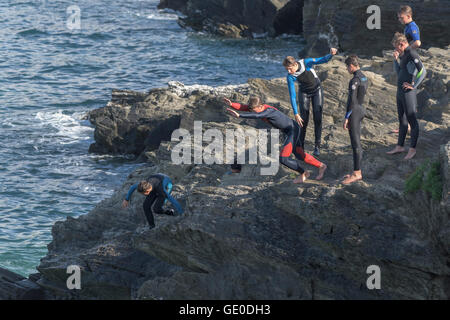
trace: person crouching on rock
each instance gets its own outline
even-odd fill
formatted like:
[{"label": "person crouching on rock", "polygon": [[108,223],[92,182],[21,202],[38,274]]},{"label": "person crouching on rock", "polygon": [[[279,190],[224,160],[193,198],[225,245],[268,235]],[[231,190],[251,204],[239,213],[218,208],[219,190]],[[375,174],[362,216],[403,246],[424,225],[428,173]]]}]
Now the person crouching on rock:
[{"label": "person crouching on rock", "polygon": [[124,208],[128,207],[133,192],[137,189],[138,192],[146,196],[143,205],[144,212],[150,228],[155,228],[153,213],[158,214],[175,215],[174,209],[164,210],[163,206],[168,199],[176,209],[179,214],[183,214],[183,210],[181,206],[171,195],[173,185],[171,180],[168,176],[161,173],[158,173],[150,176],[146,181],[142,181],[131,186],[122,204],[123,209]]},{"label": "person crouching on rock", "polygon": [[[249,112],[243,113],[239,113],[229,108],[226,109],[236,118],[253,119],[261,119],[267,122],[284,133],[286,137],[280,156],[280,163],[301,174],[292,182],[297,183],[303,183],[309,177],[310,173],[301,167],[299,160],[303,161],[320,169],[315,180],[321,180],[327,167],[325,164],[319,161],[312,156],[304,152],[301,142],[300,135],[300,127],[296,121],[290,118],[274,107],[262,103],[260,98],[256,96],[251,96],[247,105],[237,103],[233,103],[228,99],[224,99],[225,104],[236,110]],[[298,160],[291,159],[290,156],[293,153]]]}]

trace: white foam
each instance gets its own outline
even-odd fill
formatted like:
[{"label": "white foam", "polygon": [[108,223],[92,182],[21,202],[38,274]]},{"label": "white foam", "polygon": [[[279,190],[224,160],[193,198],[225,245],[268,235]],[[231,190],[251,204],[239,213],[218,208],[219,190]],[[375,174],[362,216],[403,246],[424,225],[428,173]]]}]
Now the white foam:
[{"label": "white foam", "polygon": [[92,139],[93,128],[87,125],[85,121],[82,119],[85,114],[84,112],[76,112],[70,115],[63,113],[61,109],[56,111],[47,111],[37,112],[35,118],[40,121],[39,125],[44,126],[49,126],[57,130],[52,136],[56,136],[59,144],[70,144],[79,142],[81,140],[87,140]]}]

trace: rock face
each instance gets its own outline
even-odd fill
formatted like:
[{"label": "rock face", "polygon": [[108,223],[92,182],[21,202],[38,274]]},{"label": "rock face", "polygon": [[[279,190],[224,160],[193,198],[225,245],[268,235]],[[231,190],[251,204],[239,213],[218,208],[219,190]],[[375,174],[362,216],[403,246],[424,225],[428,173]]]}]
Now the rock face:
[{"label": "rock face", "polygon": [[[397,127],[397,120],[391,61],[387,57],[362,61],[363,70],[370,82],[365,104],[367,110],[361,135],[364,152],[362,168],[364,180],[346,187],[338,182],[341,177],[352,170],[352,157],[348,133],[342,129],[349,77],[340,56],[316,69],[323,80],[325,101],[324,110],[322,161],[329,165],[323,181],[310,180],[301,186],[292,184],[293,172],[281,166],[276,175],[260,175],[262,164],[244,164],[241,174],[228,174],[229,164],[174,164],[172,158],[179,141],[170,141],[170,135],[147,144],[147,137],[128,142],[129,151],[140,156],[148,162],[129,176],[126,182],[112,197],[101,202],[88,214],[56,223],[52,229],[53,241],[48,245],[49,253],[41,261],[37,283],[50,298],[117,299],[450,299],[450,273],[448,172],[450,143],[448,96],[449,79],[448,50],[430,49],[423,58],[429,74],[420,93],[421,132],[417,156],[409,161],[402,161],[403,155],[388,156],[384,153],[396,143],[397,136],[388,132]],[[114,91],[112,102],[102,109],[91,112],[91,117],[104,133],[109,132],[116,137],[120,127],[131,130],[141,124],[143,132],[151,132],[158,122],[173,118],[193,136],[193,122],[203,120],[203,130],[216,129],[223,133],[227,129],[268,128],[263,122],[235,119],[224,112],[222,97],[246,102],[248,92],[260,95],[266,103],[274,105],[291,115],[285,79],[251,79],[247,85],[224,88],[186,87],[179,83],[171,83],[169,88],[152,90],[148,93]],[[142,208],[143,196],[134,194],[129,210],[121,209],[121,203],[130,185],[156,172],[168,173],[174,181],[173,194],[185,208],[185,216],[156,216],[156,228],[147,230]],[[444,188],[442,201],[438,202],[422,191],[404,195],[404,181],[427,158],[440,159]],[[81,269],[81,290],[68,291],[66,287],[67,265],[79,265]],[[367,267],[378,265],[381,271],[381,290],[367,290]],[[305,151],[309,152],[313,145],[313,128],[308,128]],[[116,141],[105,135],[100,141]],[[106,148],[97,141],[99,149]]]},{"label": "rock face", "polygon": [[[404,27],[397,21],[397,11],[404,1],[395,1],[381,0],[377,1],[365,0],[350,1],[346,0],[259,0],[255,1],[225,0],[204,1],[200,0],[161,0],[158,8],[171,8],[182,12],[187,16],[179,19],[181,26],[190,27],[198,31],[204,31],[228,37],[251,37],[255,34],[273,36],[285,33],[292,34],[302,34],[307,41],[307,45],[300,55],[320,55],[328,51],[330,46],[338,47],[342,51],[351,52],[359,55],[374,56],[381,56],[383,50],[391,49],[391,42],[394,32],[403,32]],[[414,14],[413,18],[420,27],[422,48],[446,47],[450,42],[447,30],[447,22],[450,15],[450,0],[436,1],[417,1],[407,3],[412,7]],[[370,30],[367,26],[367,20],[375,12],[367,9],[373,5],[378,6],[380,15],[380,29],[374,29]]]},{"label": "rock face", "polygon": [[180,25],[193,28],[198,31],[206,31],[224,36],[237,38],[244,37],[252,37],[265,34],[266,35],[273,36],[285,33],[301,33],[302,12],[303,0],[254,0],[250,1],[234,0],[216,0],[212,1],[192,0],[161,0],[158,8],[168,8],[180,11],[187,16],[180,19]]},{"label": "rock face", "polygon": [[[330,46],[338,47],[343,51],[370,56],[374,55],[381,56],[384,49],[392,49],[391,42],[394,32],[403,32],[404,26],[397,21],[397,12],[400,6],[406,3],[402,1],[391,1],[383,0],[379,1],[361,0],[357,1],[305,0],[303,11],[303,34],[307,42],[307,54],[320,54],[327,51]],[[419,25],[422,43],[422,47],[427,48],[432,46],[441,47],[449,46],[450,40],[445,27],[450,15],[450,1],[408,1],[413,10],[413,19]],[[372,5],[377,5],[380,9],[380,29],[369,30],[367,26],[367,20],[374,12],[367,13],[367,8]]]}]

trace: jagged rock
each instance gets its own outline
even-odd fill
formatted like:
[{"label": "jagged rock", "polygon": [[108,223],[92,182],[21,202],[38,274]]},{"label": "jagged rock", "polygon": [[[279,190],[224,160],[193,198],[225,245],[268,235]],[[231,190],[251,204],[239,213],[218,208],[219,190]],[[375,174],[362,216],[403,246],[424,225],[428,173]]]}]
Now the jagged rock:
[{"label": "jagged rock", "polygon": [[252,1],[230,0],[216,0],[212,1],[192,0],[177,1],[167,0],[161,0],[157,8],[170,8],[181,12],[186,16],[179,19],[179,24],[183,27],[190,27],[198,31],[205,31],[223,36],[234,38],[249,37],[257,37],[261,35],[266,35],[273,36],[285,33],[299,33],[301,29],[302,12],[303,0],[256,0]]},{"label": "jagged rock", "polygon": [[41,300],[47,298],[44,290],[31,279],[31,276],[27,279],[19,275],[5,269],[0,268],[0,300]]},{"label": "jagged rock", "polygon": [[[260,0],[256,1],[226,0],[207,1],[199,0],[161,0],[158,8],[170,8],[181,12],[186,15],[178,20],[181,26],[234,38],[251,37],[260,34],[267,36],[274,36],[282,34],[302,34],[306,40],[307,46],[302,50],[301,55],[320,55],[328,51],[330,47],[337,47],[342,51],[369,56],[381,56],[383,50],[392,49],[391,42],[394,32],[403,32],[404,27],[397,20],[397,12],[400,6],[406,4],[401,0],[392,1],[384,0],[375,2],[368,0],[349,1],[341,0]],[[438,47],[442,48],[449,45],[450,41],[446,30],[448,17],[450,13],[450,0],[442,1],[413,1],[409,3],[413,10],[413,17],[420,27],[422,44],[422,48]],[[380,9],[380,29],[374,29],[370,30],[367,26],[367,21],[374,11],[366,12],[370,5],[377,5]]]},{"label": "jagged rock", "polygon": [[[388,132],[397,127],[395,88],[390,82],[392,64],[389,57],[361,61],[370,84],[365,104],[367,115],[363,122],[361,137],[364,151],[362,168],[364,180],[349,186],[340,185],[338,178],[352,170],[352,157],[348,133],[342,129],[349,76],[346,72],[342,57],[337,57],[316,69],[323,80],[325,101],[324,111],[322,160],[329,166],[323,181],[311,180],[303,185],[293,185],[293,172],[281,166],[275,175],[261,176],[262,163],[244,165],[240,174],[228,174],[229,166],[225,164],[176,164],[172,162],[173,150],[178,142],[162,140],[157,147],[145,148],[139,157],[149,162],[131,174],[123,186],[86,215],[56,223],[52,229],[53,240],[48,247],[49,252],[38,268],[41,276],[38,283],[55,298],[169,299],[448,299],[450,295],[448,172],[449,151],[448,62],[445,51],[428,50],[424,66],[445,84],[433,86],[437,83],[428,77],[422,90],[429,93],[428,104],[422,110],[421,131],[416,158],[403,162],[402,155],[388,156],[384,153],[396,143],[397,136]],[[111,121],[128,121],[131,129],[141,116],[147,121],[163,121],[165,113],[179,117],[179,126],[193,135],[193,122],[203,120],[203,134],[210,128],[224,132],[229,129],[269,128],[260,121],[234,119],[223,111],[222,97],[226,96],[234,100],[246,101],[247,92],[261,95],[266,103],[275,105],[292,116],[285,79],[251,79],[247,86],[226,88],[197,87],[194,91],[178,83],[171,83],[169,88],[151,90],[148,94],[130,93],[115,96],[108,106],[94,114],[101,119],[109,108],[117,108],[117,113]],[[121,202],[131,184],[157,172],[166,172],[174,181],[173,194],[185,207],[185,215],[180,217],[156,216],[156,228],[147,231],[142,209],[143,196],[135,193],[129,210],[121,209]],[[444,189],[443,201],[437,202],[423,192],[404,195],[405,179],[428,158],[440,159]],[[82,267],[81,292],[71,292],[65,288],[67,266],[74,264]],[[377,264],[381,269],[381,290],[368,290],[366,268]],[[306,141],[307,153],[313,144],[313,120]],[[134,117],[118,118],[133,113]],[[144,112],[152,107],[152,114]]]}]

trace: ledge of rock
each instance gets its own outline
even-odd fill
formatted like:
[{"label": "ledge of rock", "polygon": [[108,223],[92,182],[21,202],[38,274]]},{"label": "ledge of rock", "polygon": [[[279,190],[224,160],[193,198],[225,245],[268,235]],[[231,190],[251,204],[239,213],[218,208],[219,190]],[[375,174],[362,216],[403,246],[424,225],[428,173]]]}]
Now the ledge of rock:
[{"label": "ledge of rock", "polygon": [[[236,119],[224,112],[222,97],[245,102],[249,93],[260,95],[266,103],[274,105],[292,116],[285,79],[252,79],[245,85],[214,88],[202,86],[193,88],[172,82],[168,88],[154,89],[146,93],[114,90],[111,102],[103,108],[91,112],[90,119],[103,130],[96,135],[111,134],[101,139],[124,153],[125,145],[147,163],[129,175],[125,183],[109,198],[102,201],[88,214],[55,223],[52,230],[53,239],[33,281],[43,290],[47,299],[446,299],[450,298],[450,208],[448,200],[450,142],[448,96],[449,80],[448,51],[434,48],[424,52],[424,63],[429,73],[421,90],[420,119],[421,134],[416,157],[404,162],[401,155],[389,157],[384,153],[396,143],[397,136],[389,132],[398,126],[390,54],[373,60],[362,60],[362,67],[371,84],[365,102],[367,115],[363,122],[361,137],[364,150],[363,166],[364,180],[346,187],[337,180],[352,169],[352,156],[348,133],[342,129],[349,76],[340,55],[317,69],[324,86],[323,148],[320,159],[329,166],[323,181],[311,180],[302,185],[293,185],[293,172],[280,166],[276,175],[260,175],[261,164],[244,165],[241,174],[228,174],[229,166],[225,164],[174,164],[170,158],[177,141],[171,141],[169,131],[154,139],[144,135],[132,143],[120,141],[139,124],[150,132],[158,132],[159,123],[175,117],[178,125],[192,135],[194,120],[203,120],[203,132],[212,128],[224,132],[229,129],[269,128],[262,122]],[[155,216],[156,227],[148,231],[142,208],[144,197],[136,193],[127,211],[121,208],[123,198],[131,184],[156,172],[168,173],[174,181],[173,194],[185,208],[185,216]],[[429,158],[440,163],[443,192],[441,201],[434,200],[424,190],[405,195],[405,179]],[[0,277],[0,294],[13,299],[21,289],[16,286],[24,278],[9,275]],[[79,264],[81,271],[81,290],[66,290],[66,267]],[[381,290],[367,290],[367,268],[377,264],[381,270]],[[305,145],[308,153],[313,145],[311,127]]]}]

